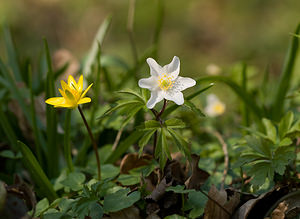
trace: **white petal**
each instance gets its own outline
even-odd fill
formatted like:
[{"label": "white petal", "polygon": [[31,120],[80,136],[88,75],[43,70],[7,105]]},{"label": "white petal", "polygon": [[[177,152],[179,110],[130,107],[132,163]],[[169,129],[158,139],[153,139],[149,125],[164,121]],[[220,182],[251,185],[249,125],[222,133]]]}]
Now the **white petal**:
[{"label": "white petal", "polygon": [[214,94],[209,94],[207,97],[207,103],[210,104],[214,104],[215,102],[219,102],[219,101],[218,97]]},{"label": "white petal", "polygon": [[178,91],[182,91],[190,87],[194,87],[192,86],[196,85],[196,81],[193,79],[188,77],[184,77],[178,76],[172,88],[173,89]]},{"label": "white petal", "polygon": [[167,73],[170,77],[171,76],[174,81],[178,76],[180,71],[180,59],[176,56],[174,56],[171,62],[171,63],[168,64],[163,67],[163,72],[164,70],[166,74]]},{"label": "white petal", "polygon": [[152,58],[147,58],[147,60],[146,60],[150,68],[150,74],[153,76],[160,76],[162,73],[162,67]]},{"label": "white petal", "polygon": [[178,105],[182,105],[184,102],[184,98],[182,92],[179,91],[177,92],[166,91],[168,92],[165,92],[164,97],[166,99],[174,102]]},{"label": "white petal", "polygon": [[161,91],[160,90],[156,90],[151,92],[151,96],[147,103],[147,108],[151,109],[154,108],[155,105],[162,100],[163,100],[163,96]]},{"label": "white petal", "polygon": [[153,76],[150,76],[152,77],[142,79],[141,78],[138,82],[139,87],[144,88],[151,90],[151,91],[156,89],[158,86],[158,81],[157,77]]}]

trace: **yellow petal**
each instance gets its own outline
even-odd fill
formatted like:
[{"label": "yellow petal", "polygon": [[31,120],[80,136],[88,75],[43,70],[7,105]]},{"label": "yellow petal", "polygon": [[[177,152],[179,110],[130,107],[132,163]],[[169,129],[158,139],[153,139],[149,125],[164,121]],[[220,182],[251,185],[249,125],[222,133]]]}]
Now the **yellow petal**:
[{"label": "yellow petal", "polygon": [[64,91],[65,90],[66,90],[68,86],[66,82],[62,80],[61,81],[61,85]]},{"label": "yellow petal", "polygon": [[59,91],[63,98],[64,96],[65,98],[65,94],[63,90],[59,89]]},{"label": "yellow petal", "polygon": [[74,103],[76,102],[76,100],[72,92],[68,89],[66,89],[65,92],[67,102]]},{"label": "yellow petal", "polygon": [[90,86],[89,84],[89,87],[82,93],[81,98],[85,98],[84,97],[93,84],[93,82]]},{"label": "yellow petal", "polygon": [[91,102],[91,98],[87,97],[83,98],[81,98],[78,103],[78,104],[82,104],[86,103]]},{"label": "yellow petal", "polygon": [[56,108],[74,108],[78,106],[77,104],[75,105],[70,104],[66,103],[65,104],[57,105],[53,106]]},{"label": "yellow petal", "polygon": [[65,104],[66,102],[66,100],[62,97],[52,97],[54,98],[50,98],[45,101],[47,104],[54,105],[54,106],[57,105]]},{"label": "yellow petal", "polygon": [[81,75],[79,79],[77,84],[78,86],[78,91],[81,92],[82,92],[83,86],[83,75]]},{"label": "yellow petal", "polygon": [[74,88],[76,91],[78,88],[77,83],[76,82],[72,75],[69,75],[68,80],[68,85],[70,88]]}]

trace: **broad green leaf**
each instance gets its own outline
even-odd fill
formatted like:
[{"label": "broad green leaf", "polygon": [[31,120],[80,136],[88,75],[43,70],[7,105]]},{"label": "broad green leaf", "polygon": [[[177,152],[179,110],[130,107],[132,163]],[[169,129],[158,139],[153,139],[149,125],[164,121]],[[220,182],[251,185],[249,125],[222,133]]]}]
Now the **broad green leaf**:
[{"label": "broad green leaf", "polygon": [[41,200],[36,204],[34,217],[38,217],[39,216],[45,211],[49,208],[49,202],[47,198],[44,198]]},{"label": "broad green leaf", "polygon": [[[293,36],[287,53],[283,69],[279,83],[279,85],[277,89],[276,94],[272,108],[273,109],[272,114],[273,120],[278,121],[281,117],[283,112],[284,106],[284,102],[288,91],[290,87],[295,63],[298,51],[299,44],[299,40],[298,37],[294,36]],[[300,34],[300,25],[299,23],[294,33],[296,35]]]},{"label": "broad green leaf", "polygon": [[294,117],[294,114],[292,112],[288,112],[281,120],[278,127],[278,132],[281,140],[283,139],[290,129],[291,128]]},{"label": "broad green leaf", "polygon": [[271,121],[265,118],[263,118],[262,121],[265,127],[266,133],[269,139],[270,140],[275,144],[277,140],[277,134],[275,126],[273,125]]},{"label": "broad green leaf", "polygon": [[292,144],[293,143],[291,139],[286,137],[287,138],[282,139],[279,144],[278,146],[288,146]]},{"label": "broad green leaf", "polygon": [[183,185],[178,185],[176,186],[171,186],[166,188],[166,191],[172,191],[176,193],[183,194],[184,194],[195,191],[194,189],[185,189],[185,186]]},{"label": "broad green leaf", "polygon": [[129,186],[139,184],[141,179],[139,178],[142,178],[138,175],[134,174],[135,175],[131,174],[121,174],[117,179],[117,181],[121,183],[124,186]]},{"label": "broad green leaf", "polygon": [[270,157],[271,151],[270,147],[269,149],[265,147],[264,146],[260,139],[258,139],[255,137],[246,136],[247,145],[250,147],[256,152],[264,156],[269,157]]},{"label": "broad green leaf", "polygon": [[175,214],[171,215],[170,215],[164,218],[165,219],[186,219],[188,218]]},{"label": "broad green leaf", "polygon": [[16,155],[13,151],[9,150],[2,150],[4,151],[0,151],[0,157],[2,157],[12,159],[17,159],[22,158],[22,155],[19,151]]},{"label": "broad green leaf", "polygon": [[[109,178],[113,178],[117,176],[120,172],[120,168],[115,166],[111,164],[103,164],[105,165],[101,165],[101,179],[105,180],[105,179]],[[96,170],[95,173],[96,175]]]},{"label": "broad green leaf", "polygon": [[52,185],[34,156],[28,147],[23,143],[19,141],[18,142],[18,146],[21,151],[23,156],[22,158],[23,164],[29,172],[30,173],[33,180],[36,184],[38,188],[39,193],[43,195],[48,198],[48,200],[52,201],[57,198],[57,196],[54,190]]},{"label": "broad green leaf", "polygon": [[108,213],[109,212],[114,212],[119,211],[125,208],[127,208],[131,206],[140,199],[141,195],[139,191],[135,191],[131,193],[129,188],[128,188],[117,191],[113,194],[110,194],[104,197],[104,202],[103,206],[104,212]]},{"label": "broad green leaf", "polygon": [[85,180],[85,175],[83,173],[77,172],[72,172],[66,177],[67,178],[60,183],[67,187],[68,187],[74,191],[78,191],[82,189],[83,188],[83,184]]},{"label": "broad green leaf", "polygon": [[186,127],[185,123],[181,120],[179,119],[173,118],[165,121],[165,126],[166,124],[167,128],[184,128]]},{"label": "broad green leaf", "polygon": [[184,206],[184,210],[188,210],[192,209],[189,214],[189,218],[198,218],[203,214],[205,205],[208,199],[207,198],[207,197],[200,192],[198,191],[193,191],[188,194],[188,198]]}]

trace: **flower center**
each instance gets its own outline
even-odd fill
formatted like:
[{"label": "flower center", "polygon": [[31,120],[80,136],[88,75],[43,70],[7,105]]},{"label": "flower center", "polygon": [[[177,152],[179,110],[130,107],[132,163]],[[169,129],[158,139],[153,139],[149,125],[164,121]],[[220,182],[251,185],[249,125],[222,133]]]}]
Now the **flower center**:
[{"label": "flower center", "polygon": [[172,77],[168,76],[165,74],[163,74],[159,79],[158,81],[159,85],[159,87],[163,90],[167,90],[171,88],[172,88],[174,82],[172,81]]},{"label": "flower center", "polygon": [[217,103],[214,107],[214,111],[219,114],[223,114],[225,110],[225,108],[223,104],[219,103]]}]

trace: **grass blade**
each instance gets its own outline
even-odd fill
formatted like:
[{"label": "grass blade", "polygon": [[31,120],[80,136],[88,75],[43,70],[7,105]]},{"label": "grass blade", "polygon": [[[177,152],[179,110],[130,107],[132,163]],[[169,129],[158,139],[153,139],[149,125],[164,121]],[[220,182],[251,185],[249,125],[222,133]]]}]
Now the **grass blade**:
[{"label": "grass blade", "polygon": [[70,133],[71,115],[71,109],[67,109],[65,117],[65,122],[64,139],[64,153],[68,168],[70,172],[73,172],[74,169],[72,160],[72,156],[71,152],[72,152],[71,148],[70,139]]},{"label": "grass blade", "polygon": [[22,157],[23,164],[29,172],[32,178],[36,184],[38,193],[40,193],[40,196],[44,196],[48,198],[48,200],[52,202],[54,200],[58,197],[57,196],[54,190],[52,185],[47,177],[39,164],[34,156],[30,150],[25,144],[20,141],[18,141],[18,146],[23,156]]},{"label": "grass blade", "polygon": [[295,31],[295,34],[292,39],[290,44],[286,58],[281,76],[274,103],[272,107],[272,118],[276,121],[278,121],[281,117],[283,113],[284,106],[284,102],[289,88],[290,86],[292,75],[298,50],[299,44],[299,40],[297,36],[300,32],[300,25],[299,23]]},{"label": "grass blade", "polygon": [[102,45],[104,38],[108,30],[111,23],[112,17],[113,16],[107,16],[99,28],[95,38],[94,39],[92,46],[86,60],[83,71],[84,73],[84,74],[88,75],[91,73],[92,67],[97,57],[98,52],[99,48],[98,43],[101,45]]},{"label": "grass blade", "polygon": [[144,132],[142,131],[137,130],[133,132],[124,140],[120,144],[116,149],[117,150],[113,151],[111,155],[109,156],[105,162],[106,163],[113,163],[117,161],[128,149],[131,145],[138,141],[138,139],[142,136]]},{"label": "grass blade", "polygon": [[[48,168],[48,172],[49,176],[53,177],[57,176],[59,171],[58,166],[59,149],[56,141],[57,131],[57,121],[55,109],[51,106],[50,105],[46,105],[46,109],[47,129],[47,154]],[[54,76],[51,63],[51,58],[48,46],[46,39],[44,39],[44,43],[48,68],[47,78],[46,83],[46,89],[45,94],[46,92],[46,99],[55,96],[54,81]]]},{"label": "grass blade", "polygon": [[3,31],[4,40],[7,53],[8,61],[9,66],[10,66],[13,71],[16,81],[22,81],[21,71],[20,70],[18,58],[16,51],[11,35],[9,28],[6,26],[4,26]]}]

